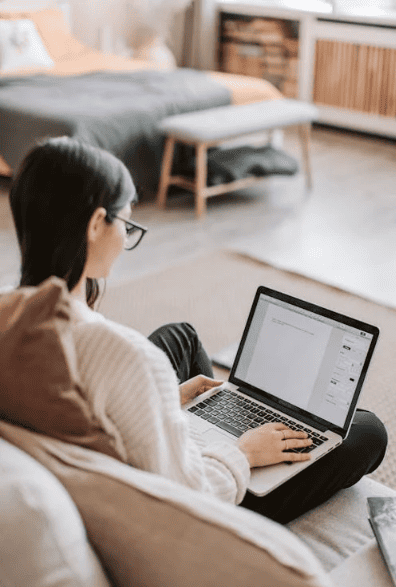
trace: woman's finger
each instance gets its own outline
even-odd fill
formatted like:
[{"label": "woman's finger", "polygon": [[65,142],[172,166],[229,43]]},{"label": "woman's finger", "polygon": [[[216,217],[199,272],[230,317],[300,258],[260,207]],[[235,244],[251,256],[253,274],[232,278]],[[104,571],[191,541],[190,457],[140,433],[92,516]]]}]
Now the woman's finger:
[{"label": "woman's finger", "polygon": [[210,389],[214,387],[218,387],[224,384],[224,380],[216,380],[208,378],[205,378],[204,385],[208,388],[206,389]]},{"label": "woman's finger", "polygon": [[308,453],[293,453],[295,452],[285,453],[284,451],[283,456],[283,461],[288,462],[297,462],[306,461],[311,459],[311,455]]},{"label": "woman's finger", "polygon": [[306,432],[299,430],[298,431],[290,429],[286,429],[288,430],[284,430],[283,433],[285,439],[292,438],[307,438],[308,436],[308,434]]},{"label": "woman's finger", "polygon": [[293,430],[281,423],[274,423],[273,426],[274,430],[280,431],[279,432],[282,440],[285,440],[289,438],[307,438],[308,436],[309,435],[305,432],[300,430]]},{"label": "woman's finger", "polygon": [[304,439],[286,439],[285,442],[285,446],[284,451],[285,451],[296,448],[300,448],[310,446],[312,445],[312,440],[308,438]]},{"label": "woman's finger", "polygon": [[275,423],[270,423],[271,427],[272,427],[276,430],[290,430],[286,425],[281,422],[273,422]]}]

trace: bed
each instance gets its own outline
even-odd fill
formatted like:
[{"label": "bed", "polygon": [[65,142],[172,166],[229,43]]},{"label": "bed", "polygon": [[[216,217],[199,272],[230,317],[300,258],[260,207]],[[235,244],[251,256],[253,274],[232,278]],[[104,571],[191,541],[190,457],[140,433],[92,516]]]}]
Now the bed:
[{"label": "bed", "polygon": [[[163,138],[156,129],[161,118],[173,114],[231,104],[244,104],[256,101],[278,99],[283,97],[271,84],[263,80],[247,76],[182,68],[164,68],[153,62],[107,54],[84,45],[72,35],[65,10],[55,7],[29,11],[18,8],[18,12],[8,12],[0,3],[0,42],[2,46],[2,59],[0,73],[0,153],[2,157],[1,174],[11,175],[32,145],[43,137],[64,135],[75,136],[113,152],[125,162],[142,192],[155,190],[158,179],[162,152]],[[15,61],[13,53],[16,26],[20,27],[21,46],[24,51],[23,42],[27,37],[35,55],[28,65],[19,61],[21,50]],[[10,60],[5,59],[7,44],[11,46]]]}]

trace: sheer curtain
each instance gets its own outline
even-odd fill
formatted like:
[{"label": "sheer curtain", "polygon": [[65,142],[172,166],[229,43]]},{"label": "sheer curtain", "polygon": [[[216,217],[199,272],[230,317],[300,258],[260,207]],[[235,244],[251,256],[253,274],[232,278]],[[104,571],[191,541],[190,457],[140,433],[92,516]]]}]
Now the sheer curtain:
[{"label": "sheer curtain", "polygon": [[192,42],[190,52],[191,57],[189,66],[202,69],[213,69],[215,62],[215,54],[217,38],[217,4],[216,0],[193,0],[192,26],[190,27],[192,31]]}]

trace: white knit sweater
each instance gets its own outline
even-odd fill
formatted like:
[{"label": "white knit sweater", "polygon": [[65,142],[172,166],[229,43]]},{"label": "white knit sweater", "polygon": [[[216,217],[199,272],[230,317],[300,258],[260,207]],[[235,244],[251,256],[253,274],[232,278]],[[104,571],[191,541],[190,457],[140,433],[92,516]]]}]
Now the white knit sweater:
[{"label": "white knit sweater", "polygon": [[144,336],[130,328],[109,320],[77,300],[73,300],[76,317],[73,328],[82,387],[95,415],[102,424],[103,428],[115,437],[118,450],[126,462],[140,469],[159,474],[194,489],[214,495],[225,501],[238,503],[243,499],[250,475],[249,464],[244,454],[233,443],[221,442],[206,445],[201,436],[190,426],[188,417],[181,408],[178,382],[175,373],[167,356]]}]

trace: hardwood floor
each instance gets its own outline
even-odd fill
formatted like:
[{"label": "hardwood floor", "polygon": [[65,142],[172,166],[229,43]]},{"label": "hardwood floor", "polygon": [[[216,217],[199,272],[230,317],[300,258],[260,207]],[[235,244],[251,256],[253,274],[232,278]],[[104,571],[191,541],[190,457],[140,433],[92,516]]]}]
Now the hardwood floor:
[{"label": "hardwood floor", "polygon": [[[396,143],[390,140],[356,134],[317,126],[312,132],[312,162],[314,187],[310,194],[305,194],[303,174],[288,178],[269,178],[250,189],[208,199],[208,214],[202,221],[196,218],[192,196],[188,194],[172,197],[165,212],[157,209],[154,201],[143,201],[136,206],[134,215],[137,221],[149,227],[149,231],[139,248],[121,256],[108,282],[121,282],[165,267],[204,252],[227,247],[240,238],[267,230],[280,223],[286,218],[299,213],[308,198],[323,198],[326,213],[347,207],[349,202],[361,201],[362,205],[376,206],[388,224],[394,222],[396,230]],[[19,255],[7,198],[9,182],[1,179],[0,186],[0,286],[15,281],[18,273]],[[296,132],[289,131],[285,134],[284,149],[300,160],[300,150]]]}]

